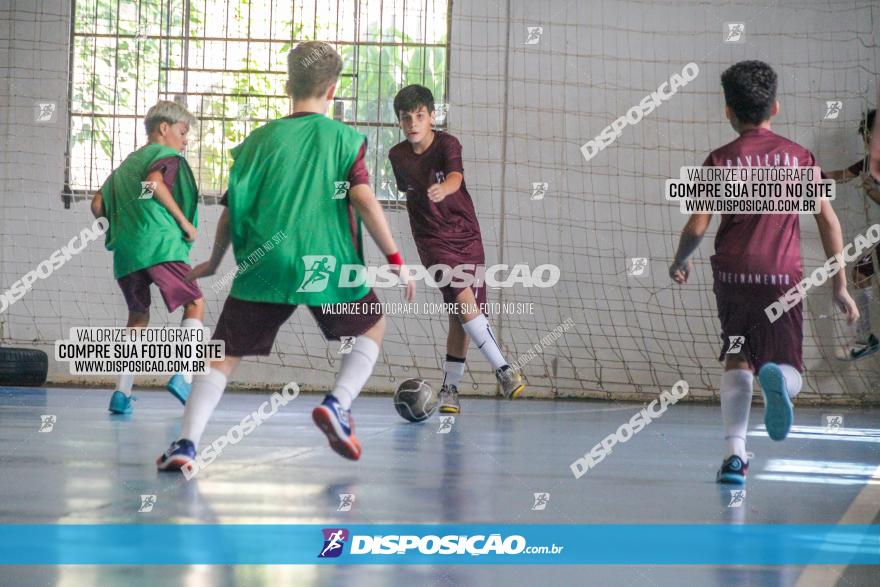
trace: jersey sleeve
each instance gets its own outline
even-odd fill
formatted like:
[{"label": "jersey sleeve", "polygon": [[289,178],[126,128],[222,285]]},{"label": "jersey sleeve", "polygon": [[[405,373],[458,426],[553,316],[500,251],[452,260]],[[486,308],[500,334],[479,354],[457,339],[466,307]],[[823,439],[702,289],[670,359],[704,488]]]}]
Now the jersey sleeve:
[{"label": "jersey sleeve", "polygon": [[444,173],[448,176],[449,173],[456,172],[463,174],[464,172],[462,157],[462,147],[458,139],[450,135],[446,135],[443,145],[443,159]]},{"label": "jersey sleeve", "polygon": [[167,157],[156,160],[151,166],[148,171],[148,174],[158,170],[163,175],[163,183],[165,184],[169,191],[173,192],[173,188],[177,175],[180,163],[180,157]]},{"label": "jersey sleeve", "polygon": [[351,167],[348,175],[349,189],[358,185],[366,184],[370,183],[368,170],[366,166],[365,158],[366,152],[367,142],[364,141],[354,162]]}]

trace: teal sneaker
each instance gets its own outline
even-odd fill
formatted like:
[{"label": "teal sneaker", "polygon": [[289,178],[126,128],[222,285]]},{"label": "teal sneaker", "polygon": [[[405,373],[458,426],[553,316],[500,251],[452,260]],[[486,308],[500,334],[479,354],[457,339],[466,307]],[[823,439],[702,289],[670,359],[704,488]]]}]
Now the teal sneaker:
[{"label": "teal sneaker", "polygon": [[123,392],[117,390],[112,394],[108,410],[114,414],[129,414],[133,412],[132,403],[133,397],[126,396]]},{"label": "teal sneaker", "polygon": [[183,375],[178,373],[178,374],[173,375],[166,385],[166,389],[184,405],[186,404],[191,391],[191,384],[186,382]]},{"label": "teal sneaker", "polygon": [[767,363],[760,368],[758,376],[764,397],[765,405],[764,423],[769,437],[776,442],[785,439],[792,425],[793,419],[793,405],[789,397],[784,375],[778,365],[771,363]]}]

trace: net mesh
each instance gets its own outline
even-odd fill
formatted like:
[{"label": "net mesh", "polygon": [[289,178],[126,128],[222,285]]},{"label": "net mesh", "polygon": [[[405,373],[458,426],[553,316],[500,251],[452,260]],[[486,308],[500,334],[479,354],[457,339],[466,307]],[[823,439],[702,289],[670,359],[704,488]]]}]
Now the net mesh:
[{"label": "net mesh", "polygon": [[[205,196],[192,261],[207,259],[220,207],[214,204],[228,169],[228,149],[257,125],[286,112],[284,54],[296,40],[314,38],[333,42],[347,60],[334,113],[369,136],[370,172],[405,258],[417,260],[405,209],[397,201],[386,153],[399,139],[390,100],[405,83],[426,83],[448,107],[447,127],[463,143],[466,181],[477,207],[488,263],[558,264],[561,278],[554,288],[491,288],[488,298],[502,307],[490,317],[509,361],[521,359],[532,391],[540,395],[629,399],[649,395],[683,377],[690,384],[694,398],[717,395],[719,335],[709,265],[716,220],[694,260],[696,267],[689,286],[672,286],[666,272],[685,217],[663,198],[663,181],[735,137],[724,115],[718,75],[730,64],[746,58],[764,59],[778,71],[781,109],[773,130],[811,149],[826,170],[847,167],[865,154],[856,129],[863,112],[877,103],[879,8],[870,3],[776,2],[769,6],[728,6],[722,1],[636,2],[456,2],[377,0],[322,2],[208,1],[134,2],[91,0],[69,6],[12,2],[3,91],[11,106],[3,118],[2,228],[0,254],[4,291],[91,222],[86,200],[120,161],[143,141],[142,116],[157,98],[182,99],[201,119],[187,154]],[[74,326],[123,326],[127,309],[112,276],[110,255],[96,242],[0,314],[3,345],[26,344],[48,349]],[[803,397],[820,401],[876,400],[880,391],[880,354],[853,363],[837,360],[853,335],[833,308],[827,284],[806,298],[804,355],[808,373]],[[308,313],[300,311],[283,327],[270,356],[247,361],[236,378],[242,383],[273,384],[294,380],[321,388],[330,384],[339,364],[338,343],[326,343]],[[390,315],[386,342],[369,387],[387,390],[415,375],[437,382],[445,351],[448,317],[434,313]],[[588,162],[579,148],[691,61],[699,64],[700,75]],[[880,216],[854,183],[839,187],[836,205],[848,243]],[[496,390],[489,366],[472,347],[464,389],[490,395]],[[823,263],[824,255],[814,221],[802,219],[802,250],[807,271]],[[205,280],[206,325],[215,325],[229,286]],[[169,317],[154,290],[153,325],[178,324],[179,315]],[[440,303],[440,293],[422,286],[417,303]],[[62,363],[52,365],[54,382],[71,380]],[[379,290],[383,302],[402,302],[397,290]],[[743,23],[742,35],[731,42],[729,24]],[[843,105],[837,117],[828,117],[829,101]],[[216,279],[233,269],[229,254]],[[647,259],[643,272],[633,271],[634,259]],[[370,245],[367,258],[380,263],[381,255]],[[880,311],[874,302],[874,332]]]}]

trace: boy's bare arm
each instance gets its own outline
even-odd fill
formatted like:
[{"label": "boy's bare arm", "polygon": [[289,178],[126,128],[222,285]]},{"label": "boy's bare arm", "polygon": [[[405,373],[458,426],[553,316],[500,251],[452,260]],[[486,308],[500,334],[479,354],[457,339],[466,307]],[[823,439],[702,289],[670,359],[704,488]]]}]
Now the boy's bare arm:
[{"label": "boy's bare arm", "polygon": [[215,234],[215,240],[210,259],[196,266],[187,274],[186,279],[192,281],[201,277],[209,276],[214,274],[219,266],[230,244],[229,219],[229,213],[228,208],[224,208],[219,219]]},{"label": "boy's bare arm", "polygon": [[711,221],[712,213],[694,213],[690,217],[682,231],[677,251],[673,262],[669,270],[670,277],[678,283],[687,283],[692,264],[688,258],[697,250]]},{"label": "boy's bare arm", "polygon": [[104,205],[102,192],[100,190],[95,193],[91,202],[91,210],[95,218],[100,218],[106,216],[106,213]]},{"label": "boy's bare arm", "polygon": [[[367,184],[359,184],[349,190],[350,199],[372,238],[376,243],[382,253],[387,257],[400,252],[394,240],[384,212],[371,187]],[[407,289],[406,294],[407,299],[413,301],[415,290],[415,282],[406,280],[406,272],[401,271]]]},{"label": "boy's bare arm", "polygon": [[848,294],[846,286],[846,273],[843,266],[843,239],[842,232],[838,218],[829,200],[821,200],[820,214],[816,215],[816,220],[825,253],[829,259],[837,256],[841,266],[832,278],[834,297],[836,303],[840,309],[847,317],[849,323],[854,323],[858,318],[859,314],[856,304]]},{"label": "boy's bare arm", "polygon": [[196,235],[196,229],[185,216],[177,204],[172,195],[163,181],[163,176],[160,171],[154,170],[147,175],[146,181],[152,182],[156,185],[153,196],[172,216],[185,235],[184,239],[190,242],[195,241]]}]

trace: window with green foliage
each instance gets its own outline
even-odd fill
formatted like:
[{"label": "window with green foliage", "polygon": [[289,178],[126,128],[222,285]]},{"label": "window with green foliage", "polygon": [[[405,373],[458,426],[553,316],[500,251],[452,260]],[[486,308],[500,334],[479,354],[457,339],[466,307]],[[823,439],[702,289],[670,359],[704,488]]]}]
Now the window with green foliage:
[{"label": "window with green foliage", "polygon": [[432,90],[438,103],[446,103],[450,1],[446,0],[289,0],[75,0],[72,30],[69,131],[66,184],[68,194],[81,197],[90,195],[128,154],[146,142],[142,117],[158,99],[171,99],[183,103],[199,118],[199,125],[191,130],[186,154],[204,196],[217,196],[224,190],[230,162],[229,150],[259,125],[290,113],[290,101],[285,94],[287,52],[300,41],[319,40],[332,44],[343,57],[345,65],[330,115],[355,127],[368,137],[367,158],[375,191],[383,199],[399,198],[387,158],[388,149],[402,139],[392,104],[396,91],[405,85],[419,82]]}]

